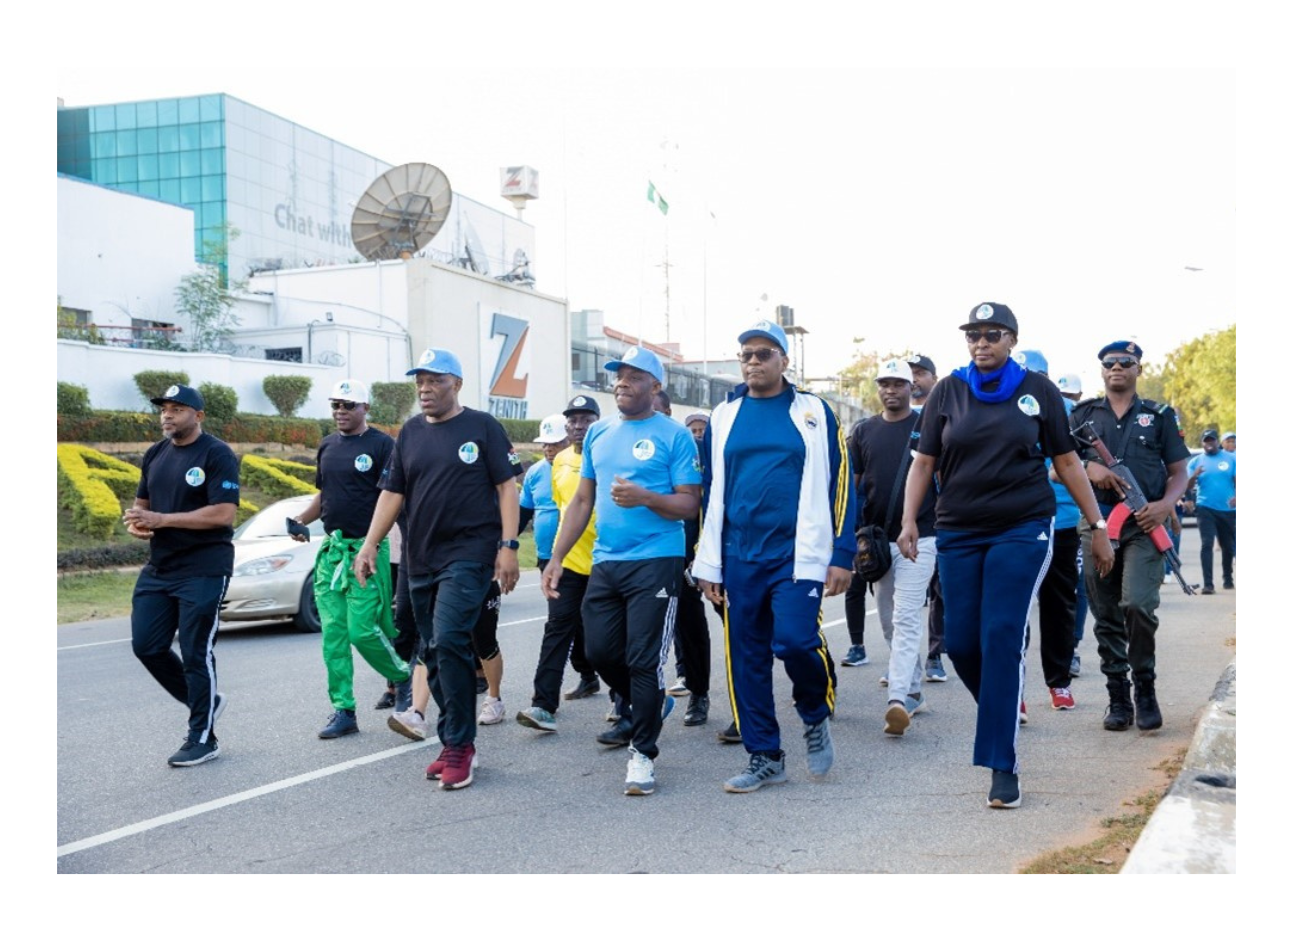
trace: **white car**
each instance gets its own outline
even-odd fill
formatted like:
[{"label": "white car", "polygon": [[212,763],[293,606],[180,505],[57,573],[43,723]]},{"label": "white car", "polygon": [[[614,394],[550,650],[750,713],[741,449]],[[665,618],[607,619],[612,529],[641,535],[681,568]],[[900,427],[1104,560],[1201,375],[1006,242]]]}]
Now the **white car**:
[{"label": "white car", "polygon": [[286,520],[303,512],[312,500],[312,493],[278,501],[268,506],[239,526],[233,536],[235,555],[234,567],[220,614],[222,622],[291,620],[298,630],[317,634],[321,628],[313,593],[313,570],[320,542],[326,536],[322,522],[317,520],[309,525],[311,541],[299,543],[287,534]]}]

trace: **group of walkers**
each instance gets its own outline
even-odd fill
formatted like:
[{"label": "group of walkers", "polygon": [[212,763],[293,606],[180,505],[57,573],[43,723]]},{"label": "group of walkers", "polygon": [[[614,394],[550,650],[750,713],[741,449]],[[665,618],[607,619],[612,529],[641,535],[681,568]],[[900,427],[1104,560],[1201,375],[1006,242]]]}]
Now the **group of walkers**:
[{"label": "group of walkers", "polygon": [[[1174,411],[1135,393],[1144,353],[1134,341],[1114,341],[1099,351],[1105,395],[1084,400],[1076,377],[1052,383],[1040,351],[1017,351],[1021,329],[1008,305],[983,302],[961,323],[970,362],[941,380],[927,355],[887,361],[875,378],[882,411],[845,433],[826,401],[788,381],[789,347],[781,326],[761,320],[738,335],[743,383],[711,413],[672,419],[660,358],[640,345],[610,363],[617,416],[603,418],[596,399],[579,395],[539,425],[544,459],[525,472],[500,422],[460,403],[463,369],[453,352],[428,348],[410,370],[421,410],[392,438],[367,424],[368,388],[355,379],[338,383],[329,397],[337,430],[319,446],[315,498],[296,521],[322,520],[326,533],[313,576],[332,713],[320,739],[357,732],[352,650],[388,681],[378,708],[391,708],[390,728],[415,740],[428,737],[431,699],[441,752],[425,773],[447,791],[470,786],[477,766],[476,727],[504,722],[498,604],[518,583],[518,536],[532,521],[547,612],[530,702],[514,719],[540,736],[556,732],[565,663],[578,674],[567,701],[608,691],[610,727],[596,741],[628,750],[624,794],[653,794],[662,723],[685,692],[685,725],[708,722],[710,670],[706,600],[721,617],[732,723],[718,738],[744,744],[747,763],[722,788],[744,794],[790,778],[772,686],[776,657],[790,678],[808,776],[821,779],[833,766],[837,671],[821,625],[823,598],[844,593],[850,639],[845,668],[868,663],[862,631],[867,587],[874,593],[889,652],[883,733],[900,738],[926,704],[923,683],[946,680],[945,655],[978,705],[972,762],[991,771],[988,805],[1011,809],[1021,803],[1016,741],[1027,714],[1023,688],[1030,608],[1037,599],[1042,666],[1053,709],[1072,709],[1083,602],[1089,602],[1109,697],[1105,729],[1159,728],[1154,639],[1164,559],[1152,534],[1195,480],[1221,546],[1225,588],[1234,587],[1234,453],[1200,463],[1192,478]],[[136,588],[132,624],[135,654],[170,693],[189,707],[189,731],[171,766],[195,766],[220,754],[214,726],[227,701],[215,688],[214,646],[221,600],[231,571],[239,466],[229,447],[202,431],[202,394],[177,384],[158,398],[164,439],[148,451],[127,528],[153,546]],[[1071,432],[1086,424],[1137,481],[1127,483]],[[1111,538],[1107,521],[1135,486],[1147,499]],[[676,653],[678,683],[666,689],[665,670]],[[398,566],[391,567],[391,530],[401,536]],[[1216,433],[1208,431],[1203,458],[1216,456]],[[1209,546],[1204,581],[1212,589]]]}]

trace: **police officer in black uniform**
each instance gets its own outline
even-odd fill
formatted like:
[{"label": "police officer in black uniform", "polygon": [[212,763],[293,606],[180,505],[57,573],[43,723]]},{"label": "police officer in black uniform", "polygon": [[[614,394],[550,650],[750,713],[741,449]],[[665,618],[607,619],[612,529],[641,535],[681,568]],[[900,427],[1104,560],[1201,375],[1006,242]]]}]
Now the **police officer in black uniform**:
[{"label": "police officer in black uniform", "polygon": [[[1188,453],[1173,408],[1137,396],[1137,383],[1142,370],[1143,351],[1136,342],[1121,340],[1106,345],[1099,353],[1106,396],[1079,401],[1071,415],[1073,430],[1090,420],[1112,455],[1126,464],[1150,502],[1122,525],[1113,569],[1102,578],[1091,565],[1091,523],[1080,523],[1087,592],[1110,702],[1103,723],[1105,730],[1128,730],[1133,720],[1142,731],[1161,728],[1162,718],[1155,694],[1155,636],[1164,564],[1148,533],[1166,520],[1186,488]],[[1081,454],[1103,515],[1107,517],[1121,500],[1120,479],[1100,462],[1093,448],[1084,448]],[[1136,684],[1134,706],[1128,671]]]}]

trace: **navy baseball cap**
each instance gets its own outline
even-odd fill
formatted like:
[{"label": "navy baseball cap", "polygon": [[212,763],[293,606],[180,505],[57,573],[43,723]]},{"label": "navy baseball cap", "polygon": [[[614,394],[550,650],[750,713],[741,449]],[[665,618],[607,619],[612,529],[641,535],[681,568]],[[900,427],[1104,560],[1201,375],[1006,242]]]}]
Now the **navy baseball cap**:
[{"label": "navy baseball cap", "polygon": [[1209,440],[1218,440],[1218,432],[1214,429],[1205,429],[1201,435],[1201,442]]},{"label": "navy baseball cap", "polygon": [[634,346],[626,350],[620,359],[605,363],[604,369],[610,372],[616,372],[622,367],[628,366],[640,370],[652,375],[657,381],[664,382],[664,368],[658,357],[652,352],[647,349]]},{"label": "navy baseball cap", "polygon": [[738,336],[738,342],[744,344],[752,338],[757,337],[765,337],[778,346],[783,353],[789,353],[788,342],[783,329],[776,324],[767,320],[760,320]]},{"label": "navy baseball cap", "polygon": [[204,411],[205,407],[204,400],[200,392],[187,385],[175,384],[170,386],[162,396],[149,399],[153,405],[162,406],[167,402],[172,402],[189,407],[197,411]]},{"label": "navy baseball cap", "polygon": [[1143,360],[1143,350],[1135,341],[1120,340],[1109,343],[1098,352],[1097,359],[1102,361],[1106,355],[1112,354],[1125,355],[1130,355],[1136,358],[1138,362]]},{"label": "navy baseball cap", "polygon": [[412,376],[419,372],[424,372],[453,375],[461,379],[463,375],[461,364],[457,356],[450,351],[443,349],[433,349],[429,348],[423,352],[415,366],[406,372],[406,376]]},{"label": "navy baseball cap", "polygon": [[585,412],[591,413],[600,419],[600,407],[598,402],[594,397],[583,395],[578,395],[571,399],[566,409],[562,412],[564,416],[569,417],[572,413]]},{"label": "navy baseball cap", "polygon": [[1018,332],[1018,325],[1015,316],[1009,307],[1003,304],[992,302],[985,302],[972,309],[969,316],[969,321],[959,326],[961,330],[969,330],[985,325],[996,325],[1009,330],[1017,336]]},{"label": "navy baseball cap", "polygon": [[912,356],[908,361],[909,366],[913,368],[919,367],[934,375],[938,375],[934,362],[928,356],[921,354],[917,354]]}]

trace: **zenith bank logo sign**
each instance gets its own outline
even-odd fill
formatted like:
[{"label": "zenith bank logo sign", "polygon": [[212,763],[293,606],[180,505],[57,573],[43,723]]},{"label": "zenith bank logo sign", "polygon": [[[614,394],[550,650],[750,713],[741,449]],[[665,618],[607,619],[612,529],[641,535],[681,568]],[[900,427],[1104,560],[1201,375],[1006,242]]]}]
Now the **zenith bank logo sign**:
[{"label": "zenith bank logo sign", "polygon": [[497,346],[498,352],[490,383],[489,396],[496,397],[526,398],[528,383],[528,371],[522,373],[522,359],[528,360],[527,346],[529,326],[528,321],[517,317],[493,313],[489,338],[492,347]]}]

